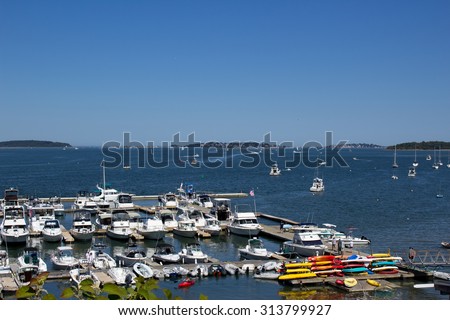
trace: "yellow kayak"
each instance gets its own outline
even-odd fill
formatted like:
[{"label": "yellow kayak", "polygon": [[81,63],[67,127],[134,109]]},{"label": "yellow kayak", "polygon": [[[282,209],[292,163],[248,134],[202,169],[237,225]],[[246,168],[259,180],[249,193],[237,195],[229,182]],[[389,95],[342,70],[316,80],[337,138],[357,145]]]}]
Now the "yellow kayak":
[{"label": "yellow kayak", "polygon": [[357,284],[357,280],[354,278],[348,278],[344,279],[344,285],[349,288],[353,287]]},{"label": "yellow kayak", "polygon": [[389,254],[391,253],[376,253],[369,255],[369,257],[376,258],[384,258],[392,256]]},{"label": "yellow kayak", "polygon": [[316,277],[316,274],[312,272],[308,272],[304,273],[301,273],[285,274],[278,277],[278,280],[289,280],[300,279]]},{"label": "yellow kayak", "polygon": [[300,262],[296,263],[291,263],[285,264],[285,268],[289,269],[290,268],[295,268],[310,267],[312,266],[312,262]]},{"label": "yellow kayak", "polygon": [[285,273],[304,273],[311,272],[311,270],[306,268],[289,268],[291,269],[287,269],[286,268]]},{"label": "yellow kayak", "polygon": [[368,283],[373,286],[378,287],[380,286],[380,283],[377,281],[373,279],[367,279],[367,283]]}]

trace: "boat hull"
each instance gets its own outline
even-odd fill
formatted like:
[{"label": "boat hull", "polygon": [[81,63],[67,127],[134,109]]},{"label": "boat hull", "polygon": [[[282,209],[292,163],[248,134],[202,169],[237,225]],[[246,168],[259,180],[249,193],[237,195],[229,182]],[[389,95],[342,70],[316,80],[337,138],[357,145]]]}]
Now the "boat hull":
[{"label": "boat hull", "polygon": [[197,231],[195,230],[182,230],[175,228],[172,231],[175,235],[189,238],[193,238],[197,235]]},{"label": "boat hull", "polygon": [[254,237],[258,236],[261,230],[260,228],[244,228],[238,227],[231,225],[229,225],[228,228],[229,232],[236,235],[250,237]]},{"label": "boat hull", "polygon": [[159,240],[163,238],[166,234],[166,231],[164,230],[152,231],[142,230],[138,230],[138,233],[142,235],[145,239],[155,240]]},{"label": "boat hull", "polygon": [[82,241],[88,241],[92,240],[94,234],[94,230],[86,229],[77,230],[71,229],[69,232],[75,240]]}]

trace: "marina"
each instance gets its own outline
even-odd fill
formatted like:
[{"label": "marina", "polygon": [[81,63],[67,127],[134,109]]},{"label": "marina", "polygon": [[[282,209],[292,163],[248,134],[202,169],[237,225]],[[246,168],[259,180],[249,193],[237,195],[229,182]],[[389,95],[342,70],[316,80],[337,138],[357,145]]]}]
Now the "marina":
[{"label": "marina", "polygon": [[[414,283],[433,284],[433,270],[448,267],[449,253],[440,243],[446,240],[448,219],[443,218],[448,206],[447,202],[439,202],[433,207],[434,215],[423,219],[422,213],[428,200],[416,195],[423,186],[425,173],[407,181],[402,180],[392,181],[389,170],[382,171],[374,170],[383,179],[379,187],[371,186],[365,176],[369,170],[365,158],[378,162],[377,166],[389,167],[391,155],[380,151],[373,153],[361,151],[354,158],[355,152],[349,155],[350,160],[356,158],[349,169],[321,167],[327,174],[327,191],[312,193],[309,189],[311,180],[317,173],[300,167],[284,173],[277,178],[269,177],[266,166],[248,171],[241,171],[237,168],[222,172],[190,168],[190,180],[200,172],[207,177],[195,184],[205,190],[218,190],[214,192],[201,191],[200,194],[209,196],[214,203],[215,199],[231,199],[230,211],[234,213],[236,204],[248,204],[261,228],[257,236],[271,254],[268,260],[241,260],[239,250],[246,247],[252,235],[228,232],[226,220],[221,220],[221,232],[213,236],[199,228],[193,238],[173,234],[170,229],[160,240],[147,239],[133,227],[142,219],[153,219],[162,210],[166,210],[158,200],[163,194],[175,191],[180,179],[180,171],[173,169],[172,176],[165,182],[146,184],[147,188],[141,189],[126,182],[125,187],[132,196],[133,207],[125,210],[131,214],[130,226],[133,231],[128,238],[145,249],[145,257],[139,261],[152,269],[162,288],[170,288],[179,278],[161,277],[161,273],[166,272],[168,267],[151,259],[159,242],[166,242],[174,246],[174,251],[179,254],[191,241],[197,241],[208,256],[208,261],[200,263],[207,269],[221,265],[238,273],[221,278],[212,276],[200,277],[195,286],[182,290],[183,298],[195,300],[194,294],[204,293],[213,298],[233,297],[236,288],[255,287],[252,297],[278,299],[312,290],[334,297],[373,293],[375,299],[381,292],[388,292],[391,298],[412,291],[420,297],[424,292],[432,299],[445,299],[437,289],[412,289]],[[401,261],[395,264],[398,273],[372,273],[368,261],[364,267],[359,264],[340,277],[339,272],[324,265],[284,280],[276,279],[283,274],[282,268],[278,274],[257,271],[268,262],[279,266],[307,258],[294,255],[288,256],[281,250],[285,242],[293,241],[296,232],[306,228],[327,237],[330,228],[341,231],[355,239],[371,239],[366,246],[354,245],[349,241],[338,250],[333,246],[331,238],[323,240],[326,248],[320,255],[332,255],[338,258],[356,256],[367,257],[380,252],[388,252],[394,257],[401,257]],[[64,213],[56,217],[60,223],[63,237],[61,244],[44,241],[38,229],[30,233],[29,243],[38,248],[48,266],[49,275],[48,284],[50,291],[57,292],[61,285],[70,278],[69,270],[57,270],[51,259],[59,246],[66,245],[73,247],[75,256],[83,260],[91,245],[91,241],[78,241],[70,233],[77,208],[72,207],[78,197],[57,196],[64,205]],[[92,240],[106,242],[106,252],[113,257],[119,257],[127,248],[127,242],[107,236],[107,228],[97,226]],[[108,182],[115,186],[124,181],[137,178],[142,172],[132,167],[124,171],[120,169],[108,171]],[[339,180],[363,185],[366,192],[354,198],[342,197],[336,184]],[[89,268],[82,262],[83,269],[92,271],[102,284],[115,281],[112,276],[120,276],[102,268]],[[1,282],[4,296],[11,295],[18,288],[14,277],[3,276]],[[3,240],[1,249],[8,249],[12,270],[18,270],[14,262],[21,253],[21,246],[6,245]],[[36,198],[43,202],[54,197],[55,192],[48,189],[49,185],[43,185]],[[210,214],[212,209],[199,202],[187,202],[189,210]],[[83,165],[90,170],[76,171],[91,176],[98,176],[99,167]],[[77,194],[80,186],[65,185],[64,195]],[[356,283],[349,288],[336,282],[352,277]],[[302,187],[296,191],[285,189],[291,184],[300,178]],[[245,173],[256,180],[257,186],[239,180]],[[194,270],[199,264],[178,264],[173,265],[188,270]],[[22,177],[19,196],[30,193]],[[224,181],[228,181],[222,190],[214,186],[219,176]],[[412,246],[417,254],[410,261],[407,249]],[[30,196],[20,196],[17,201],[22,205],[26,204]],[[102,215],[107,219],[108,215],[99,211],[93,214],[92,221]],[[5,190],[18,184],[5,179]],[[375,268],[395,269],[386,262],[384,266],[371,266]],[[430,183],[435,182],[434,170],[430,168]],[[87,154],[95,159],[95,150],[86,150]],[[432,193],[423,191],[423,195],[435,199]],[[66,175],[70,167],[59,164],[66,169],[60,173]],[[389,185],[389,192],[384,195],[383,186]],[[125,209],[114,207],[102,212]],[[244,271],[251,265],[256,268],[251,271]],[[395,197],[391,197],[394,188],[398,189]],[[401,152],[396,160],[402,164]],[[446,176],[446,171],[442,170],[438,173]],[[396,207],[395,213],[390,211],[390,207]],[[333,268],[341,268],[337,261]],[[91,185],[96,185],[93,181],[83,184]],[[32,165],[33,171],[41,169]],[[42,176],[48,172],[43,167]],[[357,169],[359,164],[364,164],[363,168]],[[397,187],[403,183],[403,191]],[[132,179],[133,172],[139,175]],[[37,184],[33,179],[28,184]],[[447,190],[443,183],[441,190]],[[220,290],[214,286],[220,283]],[[382,222],[391,221],[387,226]],[[395,220],[398,215],[403,219]],[[225,214],[221,219],[228,219]],[[264,290],[257,290],[261,285]]]}]

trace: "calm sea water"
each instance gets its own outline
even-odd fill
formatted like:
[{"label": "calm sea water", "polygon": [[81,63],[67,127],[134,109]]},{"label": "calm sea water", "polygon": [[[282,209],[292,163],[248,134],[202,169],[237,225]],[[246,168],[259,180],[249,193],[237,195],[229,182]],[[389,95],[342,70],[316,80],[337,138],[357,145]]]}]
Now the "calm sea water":
[{"label": "calm sea water", "polygon": [[[273,155],[283,171],[281,176],[275,177],[269,176],[269,168],[262,163],[256,167],[249,169],[237,167],[231,168],[220,167],[215,169],[170,166],[162,169],[137,167],[137,152],[131,151],[131,169],[113,168],[106,169],[106,181],[119,190],[140,195],[153,195],[176,191],[181,182],[192,182],[198,191],[221,192],[244,192],[255,191],[255,198],[233,199],[233,204],[242,203],[256,204],[257,211],[281,216],[298,221],[307,221],[336,224],[338,229],[344,231],[352,230],[354,235],[365,235],[373,244],[364,251],[383,252],[389,250],[403,254],[411,245],[417,249],[440,249],[440,241],[450,241],[450,178],[450,169],[446,167],[448,153],[442,152],[443,166],[438,170],[431,169],[432,161],[425,161],[428,152],[423,151],[417,152],[418,165],[416,178],[408,178],[407,173],[414,159],[414,151],[397,152],[398,169],[392,169],[393,155],[391,151],[381,150],[342,150],[341,154],[349,166],[321,167],[318,174],[324,178],[326,190],[323,194],[313,195],[308,191],[317,170],[301,166],[286,171],[281,159]],[[103,157],[100,148],[81,148],[77,149],[0,149],[0,188],[18,187],[21,195],[44,197],[55,196],[75,196],[79,190],[93,190],[103,179],[101,164]],[[398,290],[346,295],[326,287],[302,288],[282,287],[277,282],[258,280],[248,277],[228,277],[220,279],[210,278],[200,280],[196,285],[186,290],[178,290],[174,293],[186,299],[197,299],[201,292],[211,299],[357,299],[366,297],[374,299],[448,299],[432,289],[413,289],[414,280],[395,282],[402,287]],[[223,236],[216,238],[201,240],[204,250],[211,256],[224,261],[238,260],[237,248],[244,246],[247,240],[237,236]],[[40,247],[50,268],[50,257],[57,245],[45,243],[33,238],[33,245]],[[66,284],[58,282],[49,282],[48,289],[58,294]],[[111,254],[123,250],[123,243],[110,241]],[[264,239],[269,250],[277,250],[281,244],[271,239]],[[75,252],[81,255],[86,251],[88,244],[75,243]],[[183,239],[170,237],[166,239],[180,249],[183,243]],[[60,219],[66,228],[70,228],[72,216],[66,215]],[[175,288],[176,284],[169,281],[160,281],[160,287]],[[15,257],[21,252],[20,248],[9,248],[11,257]],[[145,245],[151,253],[155,243],[145,240]],[[239,155],[228,156],[236,163],[243,158]],[[398,176],[398,180],[390,179],[394,173]],[[443,194],[444,198],[436,198],[437,193]],[[151,205],[155,203],[148,201],[140,204]]]}]

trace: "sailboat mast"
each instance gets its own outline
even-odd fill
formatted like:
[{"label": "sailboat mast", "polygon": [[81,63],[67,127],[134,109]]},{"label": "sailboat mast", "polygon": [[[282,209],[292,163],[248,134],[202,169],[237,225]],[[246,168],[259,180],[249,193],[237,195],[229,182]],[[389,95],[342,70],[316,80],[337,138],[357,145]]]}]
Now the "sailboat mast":
[{"label": "sailboat mast", "polygon": [[103,171],[103,188],[105,191],[106,187],[106,180],[105,167],[105,163],[103,159],[102,163]]}]

